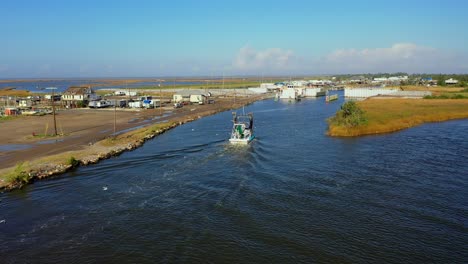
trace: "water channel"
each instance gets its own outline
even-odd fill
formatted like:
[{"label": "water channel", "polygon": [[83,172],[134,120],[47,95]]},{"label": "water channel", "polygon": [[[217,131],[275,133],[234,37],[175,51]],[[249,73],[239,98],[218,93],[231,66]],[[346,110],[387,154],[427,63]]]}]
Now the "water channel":
[{"label": "water channel", "polygon": [[182,125],[146,143],[143,147],[92,166],[83,167],[62,176],[37,182],[21,190],[0,194],[0,254],[2,263],[23,263],[36,262],[59,263],[140,263],[171,262],[220,263],[224,262],[247,263],[269,262],[274,263],[460,263],[468,261],[468,136],[468,119],[428,124],[391,134],[353,138],[334,138],[326,136],[326,118],[334,114],[343,101],[326,104],[323,97],[292,103],[270,100],[260,101],[246,107],[245,112],[254,112],[257,139],[248,147],[231,147],[227,141],[231,127],[231,112],[225,112]]}]

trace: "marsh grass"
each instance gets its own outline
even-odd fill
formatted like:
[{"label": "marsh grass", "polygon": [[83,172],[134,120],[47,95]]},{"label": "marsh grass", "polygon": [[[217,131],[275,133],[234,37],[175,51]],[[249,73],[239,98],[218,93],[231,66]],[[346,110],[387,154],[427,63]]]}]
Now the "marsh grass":
[{"label": "marsh grass", "polygon": [[144,138],[149,135],[155,134],[159,131],[163,130],[169,127],[173,126],[174,122],[168,122],[164,123],[156,124],[150,126],[141,128],[124,134],[113,136],[108,137],[99,143],[104,146],[109,147],[119,145],[136,142],[136,140],[140,140]]},{"label": "marsh grass", "polygon": [[0,122],[5,121],[7,121],[15,119],[19,117],[20,116],[0,116]]},{"label": "marsh grass", "polygon": [[450,100],[452,99],[435,99],[431,100],[417,99],[370,99],[356,103],[366,114],[368,121],[366,125],[362,125],[351,127],[335,123],[330,123],[329,126],[328,134],[332,136],[356,136],[370,134],[374,134],[391,132],[415,126],[428,122],[439,122],[453,119],[468,118],[468,99]]},{"label": "marsh grass", "polygon": [[32,180],[32,178],[28,172],[29,172],[29,164],[27,163],[22,162],[17,164],[15,168],[4,176],[5,181],[7,185],[14,187],[21,187],[28,183]]},{"label": "marsh grass", "polygon": [[70,156],[66,163],[68,165],[72,165],[70,166],[75,167],[79,165],[80,163],[81,162],[74,157],[75,156]]}]

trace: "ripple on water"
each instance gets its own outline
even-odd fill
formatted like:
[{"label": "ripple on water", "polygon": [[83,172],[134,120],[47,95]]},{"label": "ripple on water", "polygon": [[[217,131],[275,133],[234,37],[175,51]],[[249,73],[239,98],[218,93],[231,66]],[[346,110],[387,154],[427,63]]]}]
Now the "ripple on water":
[{"label": "ripple on water", "polygon": [[246,112],[255,112],[257,139],[248,146],[236,149],[227,142],[232,123],[230,111],[211,116],[180,126],[149,141],[143,147],[92,166],[82,167],[61,177],[35,183],[22,190],[0,194],[0,218],[7,222],[0,225],[0,253],[5,262],[24,262],[35,259],[53,263],[62,263],[71,259],[77,262],[152,262],[156,259],[166,262],[303,262],[360,263],[364,262],[417,263],[426,262],[455,263],[468,258],[465,248],[468,243],[466,224],[468,209],[466,203],[468,179],[466,179],[468,141],[465,136],[467,121],[461,120],[425,125],[391,134],[348,139],[327,137],[325,118],[331,115],[340,107],[340,103],[326,105],[321,98],[286,104],[266,100],[246,107]]}]

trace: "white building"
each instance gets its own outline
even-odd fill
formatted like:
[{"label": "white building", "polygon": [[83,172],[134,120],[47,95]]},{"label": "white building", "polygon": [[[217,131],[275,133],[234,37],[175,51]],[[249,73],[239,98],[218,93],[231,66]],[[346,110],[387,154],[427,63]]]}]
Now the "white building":
[{"label": "white building", "polygon": [[174,93],[173,98],[173,102],[175,103],[188,102],[193,103],[197,103],[204,102],[207,95],[206,96],[203,92],[196,90],[184,90],[186,91],[181,91]]},{"label": "white building", "polygon": [[346,97],[363,98],[367,98],[372,96],[383,95],[394,93],[398,90],[396,89],[390,89],[370,88],[345,88],[344,92],[344,96]]},{"label": "white building", "polygon": [[450,85],[451,84],[457,84],[458,82],[459,81],[452,78],[451,78],[447,80],[445,80],[445,83]]},{"label": "white building", "polygon": [[308,84],[315,86],[319,86],[330,85],[333,83],[331,80],[310,80],[309,79]]},{"label": "white building", "polygon": [[325,94],[326,93],[322,91],[322,88],[306,88],[304,92],[304,97],[313,97],[324,96]]},{"label": "white building", "polygon": [[190,97],[190,103],[199,104],[204,103],[205,101],[206,96],[203,94],[191,94]]},{"label": "white building", "polygon": [[87,104],[90,100],[94,100],[98,98],[98,97],[91,88],[90,86],[83,86],[81,87],[69,87],[63,94],[61,98],[61,99],[67,107],[68,106],[78,106],[78,103],[82,103]]},{"label": "white building", "polygon": [[273,83],[261,83],[260,85],[260,89],[261,88],[269,90],[275,90],[281,88],[281,86],[276,85]]},{"label": "white building", "polygon": [[281,90],[279,98],[282,99],[294,99],[294,101],[297,97],[297,93],[296,89],[292,88],[285,88]]},{"label": "white building", "polygon": [[268,92],[268,88],[266,87],[251,87],[249,88],[248,89],[248,90],[254,92],[254,93],[263,94]]},{"label": "white building", "polygon": [[374,82],[387,82],[389,79],[385,77],[376,77],[378,78],[374,78],[373,81]]}]

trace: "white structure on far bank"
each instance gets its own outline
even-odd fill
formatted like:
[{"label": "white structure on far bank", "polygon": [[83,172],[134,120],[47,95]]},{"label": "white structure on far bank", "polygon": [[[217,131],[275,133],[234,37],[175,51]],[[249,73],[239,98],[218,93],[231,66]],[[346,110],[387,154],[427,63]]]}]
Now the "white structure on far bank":
[{"label": "white structure on far bank", "polygon": [[458,82],[459,81],[452,78],[445,80],[445,83],[450,85],[451,84],[457,84]]}]

